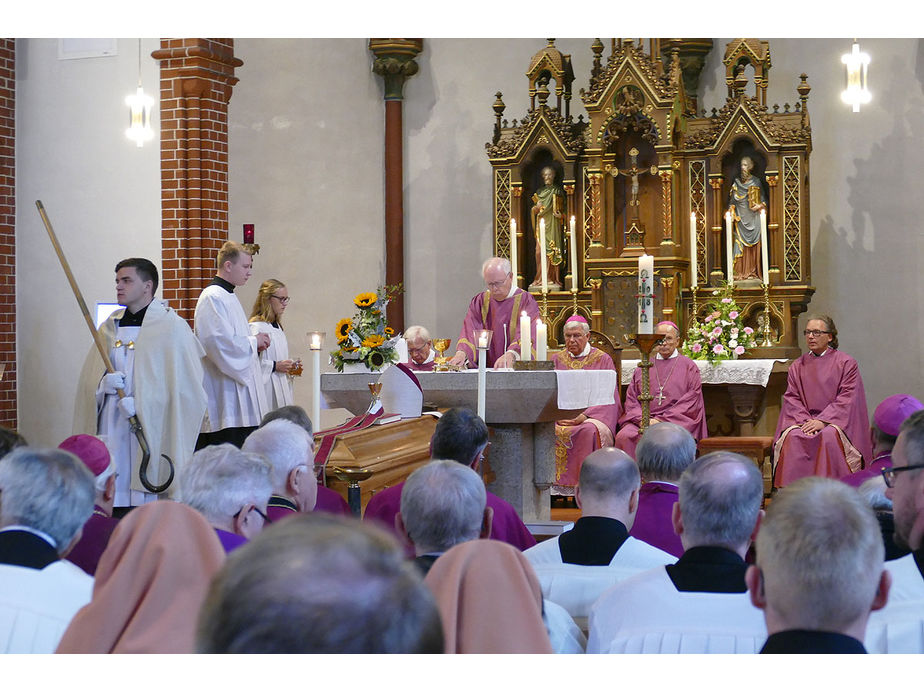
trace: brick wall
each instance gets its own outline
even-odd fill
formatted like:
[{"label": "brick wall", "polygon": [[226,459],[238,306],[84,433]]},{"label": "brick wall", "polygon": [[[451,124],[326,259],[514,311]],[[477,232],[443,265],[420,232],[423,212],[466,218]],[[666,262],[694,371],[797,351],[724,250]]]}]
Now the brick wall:
[{"label": "brick wall", "polygon": [[0,38],[0,364],[5,365],[5,372],[0,385],[0,425],[15,429],[17,425],[16,378],[16,344],[15,335],[16,313],[15,276],[15,163],[14,159],[15,115],[15,38]]},{"label": "brick wall", "polygon": [[233,39],[186,38],[182,39],[161,39],[161,48],[151,54],[161,65],[160,91],[162,231],[162,272],[163,296],[185,318],[191,321],[198,294],[214,275],[217,251],[228,236],[228,104],[235,83],[234,70],[244,63],[233,56]]}]

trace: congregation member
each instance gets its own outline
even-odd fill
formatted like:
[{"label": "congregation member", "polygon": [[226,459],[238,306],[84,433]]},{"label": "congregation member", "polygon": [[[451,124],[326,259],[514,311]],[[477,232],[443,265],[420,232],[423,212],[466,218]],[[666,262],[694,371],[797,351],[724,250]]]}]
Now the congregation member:
[{"label": "congregation member", "polygon": [[[699,369],[693,361],[679,352],[680,330],[672,321],[661,321],[654,329],[663,338],[656,348],[657,352],[652,362],[650,377],[652,399],[650,403],[650,424],[666,421],[678,424],[691,433],[696,441],[708,436],[702,388],[702,381]],[[619,428],[614,445],[628,453],[634,460],[639,439],[642,410],[638,397],[641,393],[641,368],[636,368],[626,392],[624,411],[619,421]]]},{"label": "congregation member", "polygon": [[604,590],[621,580],[652,568],[674,562],[670,554],[629,536],[638,505],[640,477],[636,464],[624,451],[609,447],[595,451],[585,458],[575,496],[582,515],[572,528],[525,551],[524,555],[531,563],[539,579],[544,597],[564,607],[578,624],[585,624],[592,605]]},{"label": "congregation member", "polygon": [[591,610],[587,653],[752,653],[757,653],[767,636],[763,615],[751,602],[747,593],[745,556],[758,529],[762,515],[763,481],[754,461],[736,453],[716,452],[699,457],[680,477],[679,500],[672,513],[675,530],[681,537],[684,553],[676,563],[644,572],[619,583],[603,593]]},{"label": "congregation member", "polygon": [[434,371],[436,353],[432,345],[432,340],[428,331],[422,326],[415,325],[406,329],[403,336],[407,343],[408,359],[406,364],[412,371],[425,372],[430,372]]},{"label": "congregation member", "polygon": [[885,549],[885,560],[890,561],[903,557],[909,553],[909,549],[898,545],[895,541],[895,529],[893,507],[892,502],[887,495],[888,488],[885,481],[880,472],[880,476],[867,479],[857,489],[860,496],[873,511],[879,523]]},{"label": "congregation member", "polygon": [[294,396],[290,373],[298,369],[300,362],[290,358],[287,339],[281,323],[282,316],[286,309],[290,300],[286,285],[276,279],[268,279],[261,284],[251,312],[249,322],[251,334],[255,337],[262,333],[269,335],[270,339],[269,346],[261,352],[260,361],[261,371],[267,409],[262,414],[280,407],[294,404]]},{"label": "congregation member", "polygon": [[471,301],[462,326],[457,343],[457,351],[450,361],[450,365],[478,367],[478,355],[476,330],[492,330],[492,337],[486,355],[488,367],[500,368],[511,367],[520,356],[520,318],[523,313],[529,318],[532,350],[530,358],[535,358],[536,330],[536,320],[540,317],[538,305],[531,294],[515,286],[510,260],[493,256],[482,265],[482,275],[486,288],[484,292],[476,295]]},{"label": "congregation member", "polygon": [[77,434],[66,439],[57,447],[74,455],[81,460],[94,476],[95,497],[92,514],[83,526],[80,539],[66,558],[90,575],[94,575],[100,558],[118,522],[112,515],[115,492],[115,465],[106,444],[97,437],[85,434]]},{"label": "congregation member", "polygon": [[252,273],[252,256],[243,245],[227,240],[217,255],[217,274],[210,284],[200,293],[194,315],[195,333],[205,350],[204,369],[204,384],[207,396],[207,417],[196,444],[196,450],[211,444],[229,442],[240,447],[268,410],[259,355],[270,346],[271,338],[265,331],[252,336],[242,305],[234,292],[236,288],[245,285]]},{"label": "congregation member", "polygon": [[201,514],[185,504],[168,500],[158,500],[133,510],[121,520],[101,558],[93,587],[92,600],[75,615],[60,641],[56,652],[68,654],[188,654],[193,652],[196,618],[211,581],[225,561],[225,552],[214,530]]},{"label": "congregation member", "polygon": [[881,471],[888,488],[885,495],[892,501],[895,531],[894,535],[895,543],[910,553],[898,559],[889,561],[884,565],[893,578],[887,606],[870,616],[865,643],[870,653],[911,653],[924,654],[924,411],[918,411],[908,417],[902,425],[892,453],[892,466]]},{"label": "congregation member", "polygon": [[[613,445],[621,410],[619,384],[618,379],[615,386],[613,404],[588,407],[575,418],[557,421],[555,426],[556,440],[556,481],[550,490],[553,495],[573,496],[580,472],[581,462],[595,450]],[[565,349],[552,355],[555,368],[559,370],[615,370],[615,365],[609,355],[589,343],[590,326],[584,316],[572,315],[565,323],[563,330]]]},{"label": "congregation member", "polygon": [[884,549],[878,523],[872,511],[853,489],[835,480],[813,477],[796,480],[774,496],[756,538],[756,563],[747,570],[746,579],[752,603],[764,612],[768,636],[760,652],[764,654],[866,654],[863,641],[870,613],[883,607],[888,599],[891,576],[883,567]]},{"label": "congregation member", "polygon": [[874,409],[872,425],[870,427],[871,449],[871,459],[862,470],[841,477],[841,481],[858,488],[869,479],[881,478],[881,470],[892,466],[891,455],[902,424],[912,413],[924,409],[924,404],[912,396],[905,394],[897,394],[886,398]]},{"label": "congregation member", "polygon": [[91,515],[95,493],[93,476],[83,463],[69,452],[57,449],[42,449],[20,446],[0,458],[0,600],[0,653],[50,653],[54,651],[73,616],[90,601],[94,579],[64,558],[79,539],[82,527]]},{"label": "congregation member", "polygon": [[433,460],[411,473],[401,491],[401,510],[396,516],[396,527],[414,547],[416,565],[425,576],[437,558],[455,545],[478,538],[489,538],[493,513],[486,505],[486,491],[482,480],[472,469],[449,460]]},{"label": "congregation member", "polygon": [[147,473],[148,481],[158,486],[168,479],[167,463],[160,456],[167,455],[178,470],[192,454],[206,408],[206,393],[202,386],[204,351],[186,321],[163,301],[153,299],[160,281],[157,269],[149,259],[128,257],[115,266],[116,295],[118,303],[125,307],[112,313],[98,329],[114,371],[108,374],[96,346],[91,348],[81,372],[75,409],[75,432],[100,436],[106,441],[116,465],[116,491],[114,507],[124,509],[156,500],[158,496],[142,485],[139,474],[142,454],[136,435],[131,431],[129,419],[135,415],[140,424],[150,453]]},{"label": "congregation member", "polygon": [[276,522],[293,513],[309,513],[315,508],[318,486],[313,470],[313,443],[305,430],[290,421],[281,419],[269,422],[248,435],[241,450],[264,457],[271,465],[271,493],[266,510],[267,522]]},{"label": "congregation member", "polygon": [[438,558],[424,579],[436,599],[442,622],[446,654],[575,654],[583,652],[585,640],[580,630],[562,607],[543,598],[538,580],[528,561],[522,553],[505,543],[486,539],[478,539],[457,545]]},{"label": "congregation member", "polygon": [[[302,428],[307,434],[312,444],[312,454],[314,450],[313,426],[307,413],[300,405],[288,405],[274,410],[264,416],[260,423],[261,427],[274,420],[283,419],[293,422]],[[324,485],[320,478],[317,487],[316,503],[313,511],[350,516],[352,515],[349,505],[340,494]]]},{"label": "congregation member", "polygon": [[17,447],[26,446],[27,442],[24,437],[17,432],[0,425],[0,459]]},{"label": "congregation member", "polygon": [[[488,443],[488,428],[482,419],[466,408],[454,408],[445,412],[438,421],[430,444],[431,459],[453,460],[478,472]],[[515,510],[509,503],[487,490],[486,503],[493,513],[491,538],[508,543],[520,550],[526,550],[537,542]],[[403,481],[372,496],[365,509],[363,521],[377,522],[384,529],[395,532],[395,517],[399,510]]]},{"label": "congregation member", "polygon": [[225,551],[229,553],[262,531],[266,518],[267,506],[272,490],[270,463],[263,456],[243,451],[228,443],[208,446],[196,452],[180,476],[178,499],[198,511],[212,524]]},{"label": "congregation member", "polygon": [[773,486],[779,489],[800,478],[813,475],[837,479],[861,469],[864,461],[872,461],[869,431],[869,420],[863,383],[856,360],[838,349],[838,332],[833,320],[828,315],[818,315],[809,318],[803,333],[809,350],[790,365],[775,436]]},{"label": "congregation member", "polygon": [[639,493],[638,510],[630,534],[637,539],[659,548],[675,557],[680,557],[684,551],[681,540],[674,530],[672,519],[673,507],[678,500],[678,485],[681,475],[696,458],[696,442],[687,430],[677,424],[666,422],[651,425],[642,436],[636,451],[636,459],[643,482]]},{"label": "congregation member", "polygon": [[353,519],[321,514],[300,515],[271,527],[232,555],[214,581],[199,614],[196,650],[201,653],[360,654],[434,654],[443,652],[443,635],[436,603],[417,571],[404,557],[395,541],[376,528],[365,526]]}]

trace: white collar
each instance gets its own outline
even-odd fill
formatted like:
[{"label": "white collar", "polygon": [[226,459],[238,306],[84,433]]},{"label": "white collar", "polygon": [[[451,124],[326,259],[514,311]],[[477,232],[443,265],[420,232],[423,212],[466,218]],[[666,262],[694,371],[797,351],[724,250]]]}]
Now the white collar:
[{"label": "white collar", "polygon": [[590,342],[588,341],[581,353],[574,357],[572,358],[582,358],[588,356],[592,348]]},{"label": "white collar", "polygon": [[435,357],[435,351],[431,346],[428,356],[423,363],[418,365],[422,365],[427,364],[433,362],[433,361]]},{"label": "white collar", "polygon": [[34,528],[22,525],[14,525],[16,524],[3,527],[0,532],[13,531],[22,531],[34,534],[45,541],[57,550],[58,549],[57,542],[49,535],[41,531]]},{"label": "white collar", "polygon": [[[672,354],[668,357],[668,361],[669,359],[673,359],[679,356],[679,353],[676,347]],[[662,356],[659,351],[659,353],[657,353],[655,358],[658,359],[663,360]]]},{"label": "white collar", "polygon": [[[820,354],[816,355],[817,358],[823,357],[829,350],[829,348],[826,348],[825,351]],[[810,351],[809,353],[814,353]]]},{"label": "white collar", "polygon": [[515,282],[512,282],[510,291],[507,296],[504,300],[511,298],[516,292],[518,287],[517,286]]}]

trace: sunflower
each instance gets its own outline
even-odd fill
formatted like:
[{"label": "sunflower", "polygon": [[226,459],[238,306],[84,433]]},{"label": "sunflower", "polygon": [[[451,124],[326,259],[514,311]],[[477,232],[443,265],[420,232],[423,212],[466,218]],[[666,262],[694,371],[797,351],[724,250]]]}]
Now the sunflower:
[{"label": "sunflower", "polygon": [[353,352],[357,350],[357,347],[353,345],[348,343],[349,344],[343,344],[341,348],[343,352],[348,353]]},{"label": "sunflower", "polygon": [[357,295],[354,299],[355,305],[360,308],[368,308],[376,303],[378,299],[377,293],[365,292]]},{"label": "sunflower", "polygon": [[384,329],[384,332],[386,336],[390,337],[394,335],[394,330],[390,327],[386,326]]},{"label": "sunflower", "polygon": [[380,335],[375,334],[365,338],[362,342],[362,347],[375,348],[380,346],[385,342],[384,337]]},{"label": "sunflower", "polygon": [[343,342],[348,338],[351,328],[351,318],[344,318],[337,323],[336,330],[336,335],[339,342]]}]

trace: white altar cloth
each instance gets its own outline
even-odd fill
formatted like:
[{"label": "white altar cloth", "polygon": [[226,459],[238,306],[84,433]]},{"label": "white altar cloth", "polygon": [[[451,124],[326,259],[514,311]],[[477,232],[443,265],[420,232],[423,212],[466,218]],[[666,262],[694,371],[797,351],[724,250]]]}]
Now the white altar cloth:
[{"label": "white altar cloth", "polygon": [[[693,360],[700,370],[703,385],[739,384],[766,387],[775,363],[786,363],[788,359],[739,359],[733,360],[720,361],[713,366],[707,360]],[[638,365],[639,360],[622,360],[622,384],[627,385],[631,382],[632,376]]]}]

